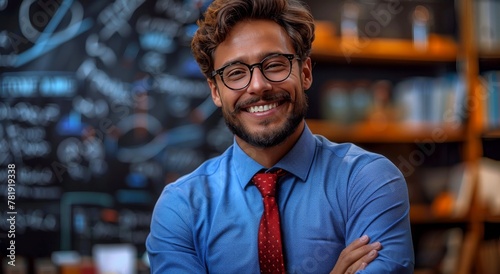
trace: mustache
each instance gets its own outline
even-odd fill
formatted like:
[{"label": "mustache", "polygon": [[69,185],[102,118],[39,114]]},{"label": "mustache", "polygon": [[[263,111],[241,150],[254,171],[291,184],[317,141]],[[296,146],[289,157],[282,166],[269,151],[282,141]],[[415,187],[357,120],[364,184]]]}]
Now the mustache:
[{"label": "mustache", "polygon": [[280,92],[282,93],[278,93],[268,94],[266,93],[261,96],[257,97],[254,97],[241,102],[238,102],[235,106],[233,113],[236,113],[241,111],[245,109],[250,105],[254,104],[261,101],[268,102],[275,101],[279,101],[292,102],[292,100],[290,94],[286,92]]}]

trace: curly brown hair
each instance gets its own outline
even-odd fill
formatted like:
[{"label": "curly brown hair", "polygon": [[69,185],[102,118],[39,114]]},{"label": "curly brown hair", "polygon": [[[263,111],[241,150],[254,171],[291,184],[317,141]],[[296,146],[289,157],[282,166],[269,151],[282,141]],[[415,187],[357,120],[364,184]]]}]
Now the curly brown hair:
[{"label": "curly brown hair", "polygon": [[191,43],[191,48],[195,59],[199,65],[202,72],[207,78],[211,78],[210,74],[213,70],[213,54],[218,45],[225,40],[234,25],[242,20],[251,19],[267,19],[272,20],[277,23],[285,29],[292,41],[295,50],[302,60],[309,56],[311,52],[311,46],[314,39],[314,20],[309,8],[299,0],[214,0],[207,10],[202,18],[197,21],[199,27],[194,36]]}]

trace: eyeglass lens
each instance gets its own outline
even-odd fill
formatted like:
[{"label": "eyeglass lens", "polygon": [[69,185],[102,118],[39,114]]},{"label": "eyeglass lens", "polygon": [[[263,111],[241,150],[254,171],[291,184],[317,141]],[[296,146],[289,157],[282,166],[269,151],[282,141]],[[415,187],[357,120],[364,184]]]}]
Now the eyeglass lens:
[{"label": "eyeglass lens", "polygon": [[291,72],[291,60],[282,55],[274,55],[264,59],[261,63],[250,66],[243,63],[236,63],[225,68],[222,74],[222,79],[227,87],[234,89],[241,89],[245,87],[250,83],[253,72],[253,70],[256,66],[260,68],[265,78],[270,81],[275,82],[280,82],[285,80]]}]

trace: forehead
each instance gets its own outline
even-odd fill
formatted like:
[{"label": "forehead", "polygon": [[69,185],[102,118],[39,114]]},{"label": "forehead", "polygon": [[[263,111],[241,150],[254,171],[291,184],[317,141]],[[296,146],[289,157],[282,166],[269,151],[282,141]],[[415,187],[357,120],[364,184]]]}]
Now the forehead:
[{"label": "forehead", "polygon": [[294,53],[292,41],[284,29],[278,23],[268,20],[246,20],[237,23],[228,34],[226,38],[216,49],[214,53],[214,66],[217,68],[231,62],[238,61],[249,63],[261,61],[266,56],[272,53]]}]

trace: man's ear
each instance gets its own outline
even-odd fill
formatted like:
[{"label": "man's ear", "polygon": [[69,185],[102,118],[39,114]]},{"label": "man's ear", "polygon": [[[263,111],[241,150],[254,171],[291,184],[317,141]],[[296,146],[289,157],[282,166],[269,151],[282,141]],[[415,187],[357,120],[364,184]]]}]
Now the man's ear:
[{"label": "man's ear", "polygon": [[302,71],[301,75],[302,79],[303,87],[304,90],[308,90],[311,86],[313,81],[312,70],[312,62],[310,57],[307,57],[306,60],[303,61],[302,67]]},{"label": "man's ear", "polygon": [[211,94],[212,99],[214,103],[217,107],[221,107],[222,105],[221,99],[219,94],[217,85],[215,81],[217,81],[214,79],[207,79],[208,84],[210,88]]}]

